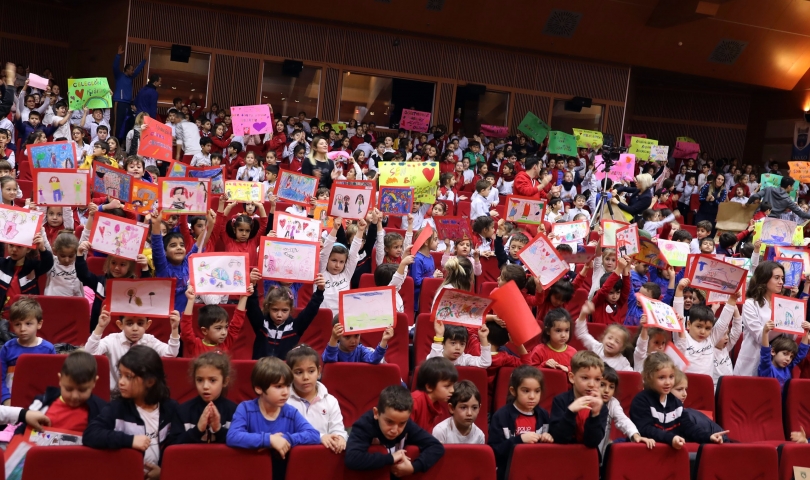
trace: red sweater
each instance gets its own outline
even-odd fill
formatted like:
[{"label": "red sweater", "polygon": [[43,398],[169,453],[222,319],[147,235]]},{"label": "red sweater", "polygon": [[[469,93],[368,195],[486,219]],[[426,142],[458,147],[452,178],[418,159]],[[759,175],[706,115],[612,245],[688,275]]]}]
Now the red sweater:
[{"label": "red sweater", "polygon": [[531,352],[529,360],[529,364],[538,367],[545,367],[545,363],[549,360],[552,359],[561,365],[566,366],[570,371],[571,359],[577,353],[576,349],[568,345],[564,351],[558,352],[552,349],[546,344],[540,344],[536,346]]},{"label": "red sweater", "polygon": [[[593,300],[595,310],[591,317],[593,323],[609,325],[614,323],[623,324],[625,318],[627,313],[627,301],[629,297],[630,289],[630,281],[629,277],[623,278],[613,272],[605,282],[603,286],[594,293]],[[621,293],[618,302],[612,306],[608,302],[608,295],[614,288],[617,282],[621,282]]]},{"label": "red sweater", "polygon": [[258,265],[258,248],[262,234],[266,229],[268,218],[264,217],[259,218],[259,222],[258,233],[251,239],[246,242],[238,242],[225,233],[225,223],[230,220],[225,218],[225,214],[217,212],[217,217],[216,224],[212,233],[209,245],[216,246],[221,239],[225,252],[242,253],[248,253],[249,257],[249,264],[252,268]]},{"label": "red sweater", "polygon": [[213,145],[212,149],[212,153],[223,153],[227,156],[227,147],[230,145],[231,141],[230,137],[223,137],[221,138],[216,136],[212,136],[208,138],[210,138]]},{"label": "red sweater", "polygon": [[553,182],[549,182],[543,190],[540,190],[536,187],[540,184],[536,179],[532,179],[525,171],[520,171],[516,176],[513,185],[513,193],[520,196],[539,199],[547,198],[547,192],[551,189]]},{"label": "red sweater", "polygon": [[274,151],[276,155],[276,159],[280,162],[282,160],[284,151],[286,144],[287,139],[285,133],[276,133],[267,144],[266,151]]},{"label": "red sweater", "polygon": [[432,432],[442,411],[447,410],[447,403],[438,401],[432,402],[426,392],[417,390],[412,392],[413,404],[413,408],[410,417],[419,427],[428,432]]},{"label": "red sweater", "polygon": [[246,317],[246,311],[237,309],[228,326],[228,335],[225,341],[219,345],[207,345],[197,336],[192,323],[192,315],[184,314],[181,319],[181,337],[184,346],[183,355],[184,358],[194,358],[204,353],[211,351],[216,351],[227,352],[231,349],[239,334]]}]

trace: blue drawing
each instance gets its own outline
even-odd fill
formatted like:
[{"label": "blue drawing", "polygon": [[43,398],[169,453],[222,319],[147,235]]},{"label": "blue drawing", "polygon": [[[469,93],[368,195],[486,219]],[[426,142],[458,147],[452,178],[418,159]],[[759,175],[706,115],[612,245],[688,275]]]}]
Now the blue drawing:
[{"label": "blue drawing", "polygon": [[67,142],[61,142],[57,143],[48,143],[28,146],[34,168],[47,168],[70,169],[76,168],[77,160],[75,150],[73,145]]},{"label": "blue drawing", "polygon": [[803,266],[803,262],[799,261],[788,261],[780,259],[777,262],[785,268],[784,288],[793,288],[798,287],[802,280]]},{"label": "blue drawing", "polygon": [[281,201],[286,200],[294,203],[305,204],[314,196],[317,186],[318,180],[311,177],[300,175],[285,171],[282,171],[278,179],[278,191],[277,195]]},{"label": "blue drawing", "polygon": [[93,191],[97,193],[103,194],[119,200],[124,203],[128,203],[132,202],[132,181],[135,178],[121,170],[106,166],[102,164],[94,163],[95,173],[93,180]]}]

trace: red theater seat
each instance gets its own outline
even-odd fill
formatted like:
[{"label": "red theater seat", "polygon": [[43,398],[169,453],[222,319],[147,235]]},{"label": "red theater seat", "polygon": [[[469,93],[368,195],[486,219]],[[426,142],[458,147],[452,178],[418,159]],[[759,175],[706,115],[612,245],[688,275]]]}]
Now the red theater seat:
[{"label": "red theater seat", "polygon": [[206,444],[202,445],[176,445],[168,447],[164,454],[161,469],[161,480],[186,480],[192,478],[210,478],[211,472],[211,459],[216,458],[216,462],[221,465],[227,465],[227,476],[234,479],[245,480],[266,480],[271,476],[272,468],[272,460],[267,451],[258,451],[234,448],[230,448],[223,444]]},{"label": "red theater seat", "polygon": [[705,444],[700,447],[697,457],[696,480],[735,480],[742,479],[777,480],[779,470],[777,450],[768,445],[736,444],[725,444],[721,445]]},{"label": "red theater seat", "polygon": [[54,478],[54,468],[59,470],[58,476],[59,480],[143,480],[143,454],[133,449],[109,450],[98,450],[80,446],[47,446],[41,447],[37,446],[30,449],[27,454],[21,480],[41,480]]},{"label": "red theater seat", "polygon": [[810,380],[806,379],[794,379],[786,381],[783,394],[784,402],[783,408],[784,414],[784,422],[785,438],[790,438],[790,432],[795,431],[799,431],[801,427],[805,427],[805,431],[810,431]]},{"label": "red theater seat", "polygon": [[[36,396],[43,394],[47,386],[59,386],[59,380],[58,375],[66,357],[65,355],[33,354],[24,354],[18,358],[14,373],[14,380],[11,398],[11,405],[19,407],[28,408]],[[100,355],[96,357],[98,379],[92,393],[106,401],[110,400],[110,371],[109,361],[106,356]]]},{"label": "red theater seat", "polygon": [[480,295],[488,298],[492,291],[498,287],[498,282],[480,282]]},{"label": "red theater seat", "polygon": [[[318,352],[323,352],[331,336],[333,315],[330,309],[320,308],[318,313],[309,326],[304,332],[301,337],[299,343],[307,344]],[[297,309],[293,312],[296,317],[300,314],[301,309]]]},{"label": "red theater seat", "polygon": [[78,297],[52,296],[36,295],[32,297],[38,301],[42,308],[44,321],[38,335],[53,344],[66,343],[77,346],[85,344],[90,334],[90,304],[84,296]]},{"label": "red theater seat", "polygon": [[162,358],[167,382],[170,392],[170,397],[180,403],[187,401],[197,396],[197,391],[191,375],[190,368],[193,359],[185,358]]},{"label": "red theater seat", "polygon": [[[545,388],[542,394],[539,406],[550,412],[553,399],[556,395],[568,391],[570,385],[566,373],[560,370],[541,368],[544,378]],[[493,412],[496,411],[506,405],[506,399],[508,394],[510,377],[514,369],[513,367],[504,367],[499,370],[497,374],[493,401],[494,405]]]},{"label": "red theater seat", "polygon": [[309,480],[315,477],[313,469],[317,466],[317,470],[323,472],[329,472],[329,478],[335,480],[340,480],[344,478],[344,454],[335,454],[319,444],[320,445],[299,445],[289,451],[286,476],[286,480]]},{"label": "red theater seat", "polygon": [[580,445],[536,444],[532,445],[520,444],[515,446],[508,468],[508,480],[568,479],[587,480],[599,480],[599,460],[597,450]]},{"label": "red theater seat", "polygon": [[417,366],[425,360],[430,351],[434,335],[434,329],[433,320],[430,313],[420,313],[417,317],[414,330],[413,342],[414,356],[414,365]]},{"label": "red theater seat", "polygon": [[753,442],[767,442],[775,446],[785,442],[782,420],[781,392],[778,380],[771,378],[743,377],[735,376],[722,376],[719,381],[717,393],[717,399],[716,422],[725,429],[730,431],[729,437],[734,440],[746,443]]},{"label": "red theater seat", "polygon": [[432,308],[433,300],[438,290],[444,279],[442,278],[425,278],[423,280],[419,298],[419,313],[430,313]]},{"label": "red theater seat", "polygon": [[257,397],[251,384],[251,374],[256,362],[255,360],[232,360],[232,372],[227,391],[227,398],[237,403],[244,401],[251,400]]},{"label": "red theater seat", "polygon": [[332,363],[324,365],[321,381],[327,388],[330,394],[336,397],[339,403],[344,420],[344,425],[348,428],[363,414],[376,405],[380,392],[387,386],[401,384],[401,378],[399,369],[396,365],[386,364],[375,365],[352,363]]},{"label": "red theater seat", "polygon": [[646,480],[652,477],[663,479],[686,480],[690,479],[690,464],[689,453],[686,449],[676,450],[667,445],[657,444],[655,448],[650,451],[644,444],[632,443],[614,443],[608,447],[604,463],[604,480]]},{"label": "red theater seat", "polygon": [[633,399],[643,388],[641,374],[637,372],[621,371],[617,372],[619,379],[619,384],[614,396],[620,403],[625,412],[629,412],[631,403]]},{"label": "red theater seat", "polygon": [[[396,326],[394,332],[394,337],[389,341],[387,350],[385,356],[385,363],[397,365],[400,372],[409,372],[409,358],[408,354],[409,348],[409,339],[407,317],[404,313],[398,313]],[[373,349],[381,342],[383,331],[363,333],[360,338],[363,345]]]},{"label": "red theater seat", "polygon": [[684,403],[684,407],[707,412],[711,412],[713,417],[715,410],[715,401],[713,377],[706,375],[691,373],[687,373],[688,383],[688,395]]},{"label": "red theater seat", "polygon": [[[445,450],[444,454],[440,460],[426,472],[407,477],[414,480],[447,480],[452,478],[461,479],[493,480],[496,478],[495,461],[492,449],[487,445],[457,445],[449,444],[444,446]],[[413,447],[408,447],[409,456],[413,459],[420,453]],[[482,410],[481,415],[486,415]]]},{"label": "red theater seat", "polygon": [[793,480],[794,466],[810,468],[810,445],[806,444],[786,443],[779,447],[779,480]]}]

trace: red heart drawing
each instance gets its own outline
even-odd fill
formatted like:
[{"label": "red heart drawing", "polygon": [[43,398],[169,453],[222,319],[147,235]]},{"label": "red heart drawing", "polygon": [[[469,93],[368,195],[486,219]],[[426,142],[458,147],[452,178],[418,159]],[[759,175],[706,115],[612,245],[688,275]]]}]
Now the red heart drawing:
[{"label": "red heart drawing", "polygon": [[77,90],[76,89],[75,94],[79,99],[83,99],[83,95],[84,91],[82,88],[81,90]]},{"label": "red heart drawing", "polygon": [[286,223],[286,219],[279,219],[279,226],[284,227]]},{"label": "red heart drawing", "polygon": [[104,233],[105,227],[99,227],[99,231],[103,237]]},{"label": "red heart drawing", "polygon": [[431,182],[434,177],[435,173],[435,170],[430,168],[423,168],[422,172],[425,178],[430,182]]}]

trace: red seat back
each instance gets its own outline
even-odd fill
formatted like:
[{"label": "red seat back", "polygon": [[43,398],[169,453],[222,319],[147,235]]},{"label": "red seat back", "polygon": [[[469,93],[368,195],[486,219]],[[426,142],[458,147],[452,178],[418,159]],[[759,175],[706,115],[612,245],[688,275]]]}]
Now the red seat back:
[{"label": "red seat back", "polygon": [[[557,479],[599,480],[599,460],[597,450],[580,445],[532,444],[520,444],[515,446],[512,455],[508,468],[508,480],[538,479],[542,478]],[[539,473],[538,465],[542,465],[542,477]]]},{"label": "red seat back", "polygon": [[431,312],[433,300],[440,286],[444,279],[442,278],[425,278],[423,280],[419,298],[419,314]]},{"label": "red seat back", "polygon": [[482,273],[480,277],[476,279],[476,282],[497,282],[497,280],[500,276],[500,269],[498,266],[498,262],[497,258],[493,257],[485,258],[481,256],[480,261],[482,269]]},{"label": "red seat back", "polygon": [[618,371],[619,383],[614,396],[620,403],[625,412],[629,412],[631,403],[633,399],[643,388],[643,384],[641,374],[637,372],[625,371]]},{"label": "red seat back", "polygon": [[256,362],[255,360],[232,360],[231,376],[228,387],[226,397],[236,403],[239,403],[244,401],[251,400],[257,397],[251,384],[251,374]]},{"label": "red seat back", "polygon": [[313,292],[313,285],[309,284],[303,284],[299,289],[297,295],[297,302],[296,307],[301,308],[306,307],[312,296]]},{"label": "red seat back", "polygon": [[697,480],[724,480],[741,479],[778,480],[778,461],[776,448],[768,445],[740,444],[725,444],[721,445],[705,444],[700,447],[697,458]]},{"label": "red seat back", "polygon": [[396,365],[388,364],[375,365],[352,363],[330,363],[323,366],[321,382],[326,386],[329,392],[338,400],[344,420],[344,425],[348,428],[363,414],[376,405],[380,392],[387,386],[401,384],[401,378],[399,369]]},{"label": "red seat back", "polygon": [[730,438],[742,442],[771,441],[785,441],[782,423],[781,392],[777,379],[767,378],[732,376],[724,376],[719,379],[717,395],[716,423],[731,431]]},{"label": "red seat back", "polygon": [[471,201],[467,200],[462,200],[457,203],[456,208],[456,216],[465,217],[463,218],[469,219],[471,210]]},{"label": "red seat back", "polygon": [[[466,479],[491,480],[496,479],[495,460],[493,450],[487,445],[464,445],[446,444],[444,448],[444,454],[438,462],[425,472],[416,474],[407,478],[415,480],[446,480],[451,478]],[[407,450],[414,449],[413,454],[409,451],[409,458],[416,458],[419,454],[418,449],[409,446]],[[482,411],[479,416],[486,414]]]},{"label": "red seat back", "polygon": [[104,265],[106,261],[106,257],[89,256],[85,258],[90,272],[99,276],[104,276]]},{"label": "red seat back", "polygon": [[430,313],[420,313],[417,317],[414,329],[413,341],[414,359],[414,366],[417,366],[426,360],[427,356],[430,351],[435,333],[434,328],[433,319]]},{"label": "red seat back", "polygon": [[185,402],[197,396],[197,390],[192,378],[190,370],[192,359],[186,358],[172,358],[166,357],[162,358],[166,379],[170,392],[170,397],[180,403]]},{"label": "red seat back", "polygon": [[313,478],[313,467],[317,466],[318,471],[329,472],[329,479],[342,480],[344,477],[344,454],[337,455],[320,445],[298,445],[288,453],[288,462],[286,474],[286,480],[309,480]]},{"label": "red seat back", "polygon": [[785,383],[783,396],[784,400],[784,422],[785,438],[789,438],[791,431],[799,431],[800,427],[804,427],[806,431],[810,430],[810,380],[793,378]]},{"label": "red seat back", "polygon": [[697,237],[697,227],[693,225],[689,225],[683,224],[680,227],[681,229],[686,231],[690,233],[693,239]]},{"label": "red seat back", "polygon": [[66,343],[77,346],[85,344],[90,334],[90,304],[84,296],[78,297],[52,296],[36,295],[32,297],[38,301],[42,309],[43,315],[42,327],[39,332],[39,336],[54,344],[59,343]]},{"label": "red seat back", "polygon": [[688,394],[684,406],[687,408],[715,413],[715,401],[713,377],[706,375],[691,373],[687,373],[688,383]]},{"label": "red seat back", "polygon": [[[307,344],[318,352],[323,352],[331,336],[333,315],[330,309],[321,308],[309,326],[301,336],[299,343]],[[296,317],[300,314],[300,309],[297,309],[293,312]]]},{"label": "red seat back", "polygon": [[61,446],[57,447],[47,446],[40,447],[36,446],[29,450],[25,459],[25,464],[22,474],[22,480],[42,480],[54,477],[54,467],[59,469],[58,478],[65,480],[107,480],[113,478],[117,480],[143,480],[143,454],[133,449],[107,450],[98,450],[80,446]]},{"label": "red seat back", "polygon": [[[385,363],[397,365],[400,372],[409,372],[409,337],[407,317],[404,313],[398,313],[396,326],[394,329],[394,336],[388,343],[388,348],[385,355]],[[383,331],[363,333],[360,338],[362,344],[370,348],[376,348],[382,339]]]},{"label": "red seat back", "polygon": [[[404,312],[407,317],[409,327],[414,324],[414,313],[415,309],[414,288],[413,278],[408,275],[400,288],[399,293],[403,303]],[[376,287],[373,274],[362,274],[359,283],[359,288],[372,288]]]},{"label": "red seat back", "polygon": [[270,455],[265,451],[230,448],[223,444],[204,444],[198,445],[190,444],[188,445],[175,445],[168,447],[165,451],[161,467],[161,478],[165,480],[185,480],[191,478],[207,478],[211,473],[210,459],[215,458],[222,465],[228,465],[228,476],[235,479],[254,480],[266,480],[272,473],[272,461]]},{"label": "red seat back", "polygon": [[658,443],[655,448],[649,451],[643,443],[612,443],[607,450],[604,462],[604,480],[648,480],[653,471],[655,478],[678,480],[686,480],[690,478],[690,464],[689,453],[686,449],[676,450],[669,446]]},{"label": "red seat back", "polygon": [[[67,356],[61,355],[37,354],[24,354],[19,357],[14,371],[14,380],[11,398],[11,405],[19,407],[28,408],[36,396],[43,394],[47,386],[59,386],[59,380],[58,375]],[[94,356],[96,360],[98,380],[93,390],[95,395],[106,401],[110,400],[110,367],[108,358],[102,355]]]},{"label": "red seat back", "polygon": [[810,468],[810,445],[806,444],[785,443],[779,447],[779,480],[794,480],[794,466],[808,468]]},{"label": "red seat back", "polygon": [[479,282],[480,290],[479,294],[488,298],[492,291],[498,287],[497,281],[495,282]]}]

